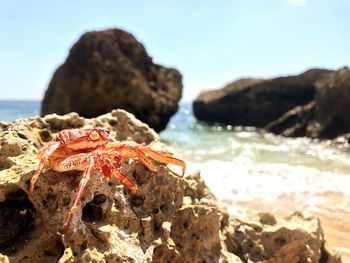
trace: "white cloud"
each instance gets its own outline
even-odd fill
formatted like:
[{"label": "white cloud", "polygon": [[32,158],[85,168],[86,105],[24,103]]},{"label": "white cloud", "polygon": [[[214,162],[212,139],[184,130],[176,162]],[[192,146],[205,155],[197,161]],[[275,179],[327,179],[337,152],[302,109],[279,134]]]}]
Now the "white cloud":
[{"label": "white cloud", "polygon": [[292,5],[297,6],[304,6],[306,4],[305,0],[291,0]]}]

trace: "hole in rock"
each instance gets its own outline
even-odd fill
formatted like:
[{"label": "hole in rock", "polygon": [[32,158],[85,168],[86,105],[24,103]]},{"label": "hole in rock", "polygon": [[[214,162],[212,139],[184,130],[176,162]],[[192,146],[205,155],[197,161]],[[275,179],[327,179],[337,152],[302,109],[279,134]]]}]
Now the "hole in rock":
[{"label": "hole in rock", "polygon": [[88,245],[86,241],[84,241],[80,246],[80,250],[83,251],[87,249],[88,247]]},{"label": "hole in rock", "polygon": [[140,175],[135,171],[133,171],[133,177],[135,181],[139,184],[141,184],[140,179]]},{"label": "hole in rock", "polygon": [[6,255],[6,249],[16,247],[20,242],[23,236],[29,229],[34,219],[35,215],[35,210],[32,204],[29,200],[27,194],[22,190],[18,190],[7,195],[6,200],[0,204],[0,251]]},{"label": "hole in rock", "polygon": [[160,210],[158,208],[154,208],[152,211],[154,214],[158,214]]},{"label": "hole in rock", "polygon": [[[60,258],[61,258],[64,252],[64,247],[63,243],[59,240],[58,241],[58,237],[52,235],[52,236],[46,238],[44,242],[39,244],[36,245],[38,246],[32,246],[32,249],[34,248],[38,248],[34,254],[32,250],[28,253],[28,250],[22,252],[20,248],[18,251],[13,251],[14,253],[16,252],[21,255],[20,256],[20,260],[12,260],[11,258],[9,262],[59,262]],[[26,245],[31,246],[30,240]]]},{"label": "hole in rock", "polygon": [[136,207],[140,207],[141,206],[144,204],[144,198],[145,200],[144,196],[140,195],[133,195],[131,198],[131,202],[132,206]]},{"label": "hole in rock", "polygon": [[104,203],[107,199],[108,198],[104,195],[102,194],[99,194],[95,195],[93,200],[94,204],[98,205]]},{"label": "hole in rock", "polygon": [[28,150],[27,146],[23,145],[21,148],[23,152],[26,152]]},{"label": "hole in rock", "polygon": [[108,123],[112,126],[116,126],[117,125],[117,121],[113,120],[108,120]]},{"label": "hole in rock", "polygon": [[164,213],[166,213],[170,210],[170,206],[167,204],[163,204],[160,206],[160,210]]},{"label": "hole in rock", "polygon": [[103,215],[102,212],[102,207],[99,206],[99,204],[101,204],[105,202],[107,198],[106,197],[106,196],[102,194],[97,194],[91,202],[86,204],[86,205],[83,209],[82,217],[83,221],[90,222],[92,222],[97,221],[101,219]]},{"label": "hole in rock", "polygon": [[154,226],[154,231],[156,232],[160,231],[161,227],[158,223],[155,223]]},{"label": "hole in rock", "polygon": [[0,157],[0,171],[3,170],[7,169],[13,166],[11,165],[14,165],[14,162],[11,160],[7,158]]},{"label": "hole in rock", "polygon": [[40,131],[40,133],[39,133],[41,138],[43,142],[47,142],[51,140],[52,138],[50,131],[45,129],[45,130]]},{"label": "hole in rock", "polygon": [[200,236],[195,233],[192,233],[192,239],[199,240],[200,240]]},{"label": "hole in rock", "polygon": [[284,246],[287,242],[287,241],[284,237],[280,236],[281,237],[277,237],[274,241],[276,245],[280,247]]},{"label": "hole in rock", "polygon": [[26,135],[22,133],[20,133],[18,132],[17,134],[19,138],[26,140],[28,139]]}]

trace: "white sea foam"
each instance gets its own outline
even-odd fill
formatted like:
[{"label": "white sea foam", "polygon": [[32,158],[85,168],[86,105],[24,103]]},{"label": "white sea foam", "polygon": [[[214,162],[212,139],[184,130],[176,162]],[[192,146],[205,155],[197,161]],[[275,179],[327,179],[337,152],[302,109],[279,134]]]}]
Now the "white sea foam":
[{"label": "white sea foam", "polygon": [[[225,201],[229,204],[240,202],[248,202],[256,200],[267,203],[272,203],[281,198],[287,196],[291,197],[298,208],[307,208],[316,210],[320,203],[327,203],[328,193],[334,193],[346,197],[350,197],[350,155],[347,150],[326,142],[315,142],[307,138],[286,138],[269,134],[260,133],[252,129],[236,128],[218,125],[211,127],[196,121],[190,113],[182,111],[171,120],[172,130],[168,129],[161,133],[161,138],[171,145],[181,157],[188,162],[188,171],[200,170],[202,175],[212,192],[220,199]],[[348,204],[340,201],[341,203],[339,208],[344,210]]]},{"label": "white sea foam", "polygon": [[296,193],[303,194],[308,193],[319,194],[329,192],[337,192],[350,197],[350,177],[346,174],[323,171],[313,167],[275,163],[258,163],[250,162],[244,158],[237,158],[234,163],[229,163],[218,160],[214,160],[203,163],[189,163],[189,172],[199,169],[207,184],[217,197],[222,200],[239,200],[246,201],[258,199],[264,199],[270,202],[275,200],[282,195]]}]

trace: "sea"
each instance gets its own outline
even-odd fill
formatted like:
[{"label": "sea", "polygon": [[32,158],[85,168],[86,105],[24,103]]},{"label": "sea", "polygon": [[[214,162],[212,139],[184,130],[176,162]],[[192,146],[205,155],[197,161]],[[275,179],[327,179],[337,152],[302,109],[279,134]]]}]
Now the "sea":
[{"label": "sea", "polygon": [[[279,216],[287,216],[296,211],[301,211],[306,214],[319,217],[324,230],[328,248],[334,252],[342,255],[344,262],[350,261],[350,148],[327,141],[317,141],[306,138],[287,138],[260,131],[253,128],[225,126],[218,124],[210,126],[195,119],[192,112],[191,103],[182,102],[178,111],[171,119],[166,129],[160,133],[160,137],[163,142],[172,148],[176,155],[185,160],[188,165],[188,174],[199,170],[207,185],[218,199],[225,203],[230,214],[244,219],[245,215],[268,211]],[[39,115],[40,101],[0,101],[0,120],[7,121]]]}]

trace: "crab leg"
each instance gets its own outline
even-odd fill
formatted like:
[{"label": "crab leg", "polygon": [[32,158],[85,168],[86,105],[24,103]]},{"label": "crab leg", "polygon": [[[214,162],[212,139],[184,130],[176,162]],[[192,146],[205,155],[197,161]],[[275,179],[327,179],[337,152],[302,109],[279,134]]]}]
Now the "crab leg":
[{"label": "crab leg", "polygon": [[150,160],[147,157],[144,153],[144,152],[139,149],[138,147],[126,145],[122,145],[117,148],[116,148],[112,150],[116,150],[123,158],[136,158],[149,170],[156,173],[157,169],[154,163]]},{"label": "crab leg", "polygon": [[168,152],[163,153],[158,152],[147,147],[140,147],[140,149],[143,153],[147,155],[154,160],[163,163],[168,163],[173,164],[179,166],[181,166],[182,170],[182,177],[185,173],[186,169],[186,163],[183,161],[170,156]]},{"label": "crab leg", "polygon": [[128,187],[133,193],[137,193],[138,192],[138,188],[136,184],[129,178],[125,175],[118,169],[119,165],[114,161],[109,160],[110,162],[110,166],[112,170],[112,174],[116,177],[117,177],[119,181]]},{"label": "crab leg", "polygon": [[148,157],[154,160],[165,164],[169,163],[182,167],[182,176],[185,174],[186,166],[185,162],[179,159],[172,157],[172,153],[167,152],[163,151],[164,152],[158,152],[148,147],[142,146],[136,146],[126,145],[115,143],[110,143],[105,146],[105,148],[113,151],[117,151],[123,158],[136,158],[144,164],[150,171],[155,172],[157,171],[156,167],[152,161]]},{"label": "crab leg", "polygon": [[108,155],[104,157],[104,162],[105,162],[100,168],[105,178],[111,178],[111,174],[116,177],[119,181],[128,187],[134,193],[138,192],[138,189],[136,184],[129,178],[121,172],[119,168],[121,159],[119,156],[114,156],[114,158],[110,158],[112,157]]},{"label": "crab leg", "polygon": [[79,203],[85,188],[87,184],[90,179],[91,175],[94,165],[94,160],[92,156],[89,156],[88,165],[84,171],[82,177],[81,181],[79,183],[76,194],[75,195],[73,205],[70,210],[68,218],[66,223],[64,226],[63,233],[67,233],[68,228],[72,221],[77,211],[78,205]]},{"label": "crab leg", "polygon": [[[34,174],[31,178],[30,180],[29,195],[31,195],[33,194],[34,186],[36,182],[44,167],[45,163],[56,149],[60,146],[60,143],[58,142],[54,142],[50,144],[41,152],[43,152],[43,156],[40,159],[39,165]],[[40,152],[39,153],[40,155]]]}]

